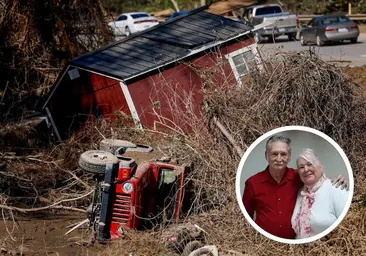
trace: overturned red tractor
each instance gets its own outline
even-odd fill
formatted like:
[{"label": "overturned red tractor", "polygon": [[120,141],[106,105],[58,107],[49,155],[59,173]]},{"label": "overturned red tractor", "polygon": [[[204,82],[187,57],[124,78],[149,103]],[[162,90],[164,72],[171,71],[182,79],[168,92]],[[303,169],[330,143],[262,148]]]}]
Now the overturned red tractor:
[{"label": "overturned red tractor", "polygon": [[90,226],[94,227],[97,239],[100,240],[122,237],[124,228],[138,229],[147,228],[162,221],[173,222],[178,221],[183,197],[183,187],[184,177],[188,170],[188,165],[178,166],[160,161],[145,162],[139,165],[131,158],[122,155],[127,151],[143,151],[147,152],[152,149],[143,145],[135,146],[133,144],[118,140],[111,144],[110,141],[108,147],[104,147],[102,141],[101,148],[105,150],[93,150],[85,152],[80,157],[79,164],[82,168],[95,174],[95,187],[92,202],[86,211]]}]

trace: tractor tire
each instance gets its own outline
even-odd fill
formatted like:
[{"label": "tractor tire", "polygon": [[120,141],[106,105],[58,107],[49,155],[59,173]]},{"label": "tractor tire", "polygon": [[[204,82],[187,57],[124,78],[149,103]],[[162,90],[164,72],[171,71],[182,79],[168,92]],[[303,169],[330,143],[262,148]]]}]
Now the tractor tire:
[{"label": "tractor tire", "polygon": [[128,148],[136,148],[137,146],[129,141],[116,139],[105,139],[100,142],[100,146],[99,149],[110,153],[115,155],[115,151],[120,148],[123,147],[127,149]]},{"label": "tractor tire", "polygon": [[109,163],[118,163],[118,158],[112,154],[108,152],[99,150],[92,150],[84,152],[80,157],[79,160],[79,166],[83,169],[89,172],[97,174],[104,174],[106,168],[106,164]]},{"label": "tractor tire", "polygon": [[203,245],[200,241],[194,240],[195,241],[191,241],[185,246],[183,251],[181,255],[185,256],[189,256],[191,253],[192,252],[202,247]]}]

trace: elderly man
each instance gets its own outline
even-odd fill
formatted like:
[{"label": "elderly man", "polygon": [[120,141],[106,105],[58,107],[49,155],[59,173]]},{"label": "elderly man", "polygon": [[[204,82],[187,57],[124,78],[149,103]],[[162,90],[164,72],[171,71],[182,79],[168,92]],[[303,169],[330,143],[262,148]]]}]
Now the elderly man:
[{"label": "elderly man", "polygon": [[[246,182],[243,197],[243,202],[246,210],[252,219],[256,213],[255,220],[256,224],[269,233],[281,238],[291,239],[295,239],[295,233],[291,224],[291,219],[295,205],[298,191],[303,185],[296,170],[288,167],[291,155],[291,150],[290,145],[291,141],[289,138],[281,136],[272,136],[266,143],[265,157],[268,163],[267,169],[252,176]],[[337,185],[344,183],[345,179],[339,176],[335,181]]]}]

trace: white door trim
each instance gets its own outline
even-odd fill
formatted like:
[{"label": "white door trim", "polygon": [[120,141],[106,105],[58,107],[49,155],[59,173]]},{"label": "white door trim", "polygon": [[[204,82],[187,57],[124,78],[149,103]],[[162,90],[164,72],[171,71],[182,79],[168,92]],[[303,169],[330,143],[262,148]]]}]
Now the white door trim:
[{"label": "white door trim", "polygon": [[133,119],[137,128],[142,129],[142,125],[140,120],[136,109],[132,98],[127,85],[125,83],[121,82],[119,83],[125,98],[127,103]]}]

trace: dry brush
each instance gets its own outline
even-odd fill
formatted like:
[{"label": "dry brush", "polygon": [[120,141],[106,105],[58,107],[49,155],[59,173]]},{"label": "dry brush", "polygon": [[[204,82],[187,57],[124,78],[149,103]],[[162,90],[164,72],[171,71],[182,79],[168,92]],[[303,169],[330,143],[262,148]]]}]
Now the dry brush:
[{"label": "dry brush", "polygon": [[[7,158],[0,159],[8,168],[6,173],[16,175],[11,177],[4,175],[5,179],[12,187],[25,181],[22,191],[30,194],[27,203],[39,206],[45,206],[62,201],[68,207],[84,207],[88,204],[83,200],[76,202],[65,201],[72,195],[76,198],[90,191],[91,177],[77,167],[77,159],[83,151],[97,148],[100,140],[106,137],[124,139],[143,144],[150,144],[162,155],[169,156],[181,163],[189,161],[193,163],[194,170],[187,178],[187,189],[192,192],[190,206],[183,215],[182,222],[196,223],[209,233],[208,243],[218,245],[220,251],[236,250],[253,255],[282,255],[286,252],[291,255],[306,255],[310,253],[324,255],[365,254],[366,249],[363,245],[365,233],[365,200],[366,190],[362,185],[366,181],[365,134],[365,100],[360,87],[348,78],[338,66],[326,62],[310,51],[305,51],[300,53],[282,54],[264,64],[264,72],[253,71],[245,77],[241,88],[234,84],[217,87],[207,78],[208,74],[200,74],[205,82],[204,104],[198,116],[189,99],[193,97],[188,91],[171,98],[169,106],[174,114],[173,120],[165,120],[158,110],[154,113],[165,126],[170,128],[163,131],[145,129],[141,131],[124,126],[122,117],[112,122],[98,121],[85,126],[84,130],[71,137],[68,141],[53,147],[52,151],[44,150],[35,157],[25,159]],[[355,199],[347,216],[340,226],[326,237],[310,245],[294,246],[279,244],[260,235],[246,222],[238,206],[235,194],[235,177],[240,158],[233,144],[245,150],[259,136],[270,130],[285,125],[305,125],[319,130],[330,136],[342,147],[349,158],[355,174]],[[37,163],[39,172],[30,179],[29,173],[16,166],[22,160],[23,168],[33,161]],[[164,224],[152,231],[153,241],[160,238],[165,228]],[[129,247],[127,242],[117,248],[120,252],[140,251],[135,246]],[[4,199],[13,207],[17,201],[3,190]],[[178,120],[181,124],[190,126],[192,132],[184,133],[177,124]],[[52,181],[47,184],[51,190],[42,187],[45,180]],[[218,123],[226,129],[226,134],[218,127]],[[219,66],[215,72],[223,72],[223,68]],[[156,252],[166,251],[157,247]],[[144,232],[143,239],[149,239]],[[157,101],[154,97],[152,104]]]}]

